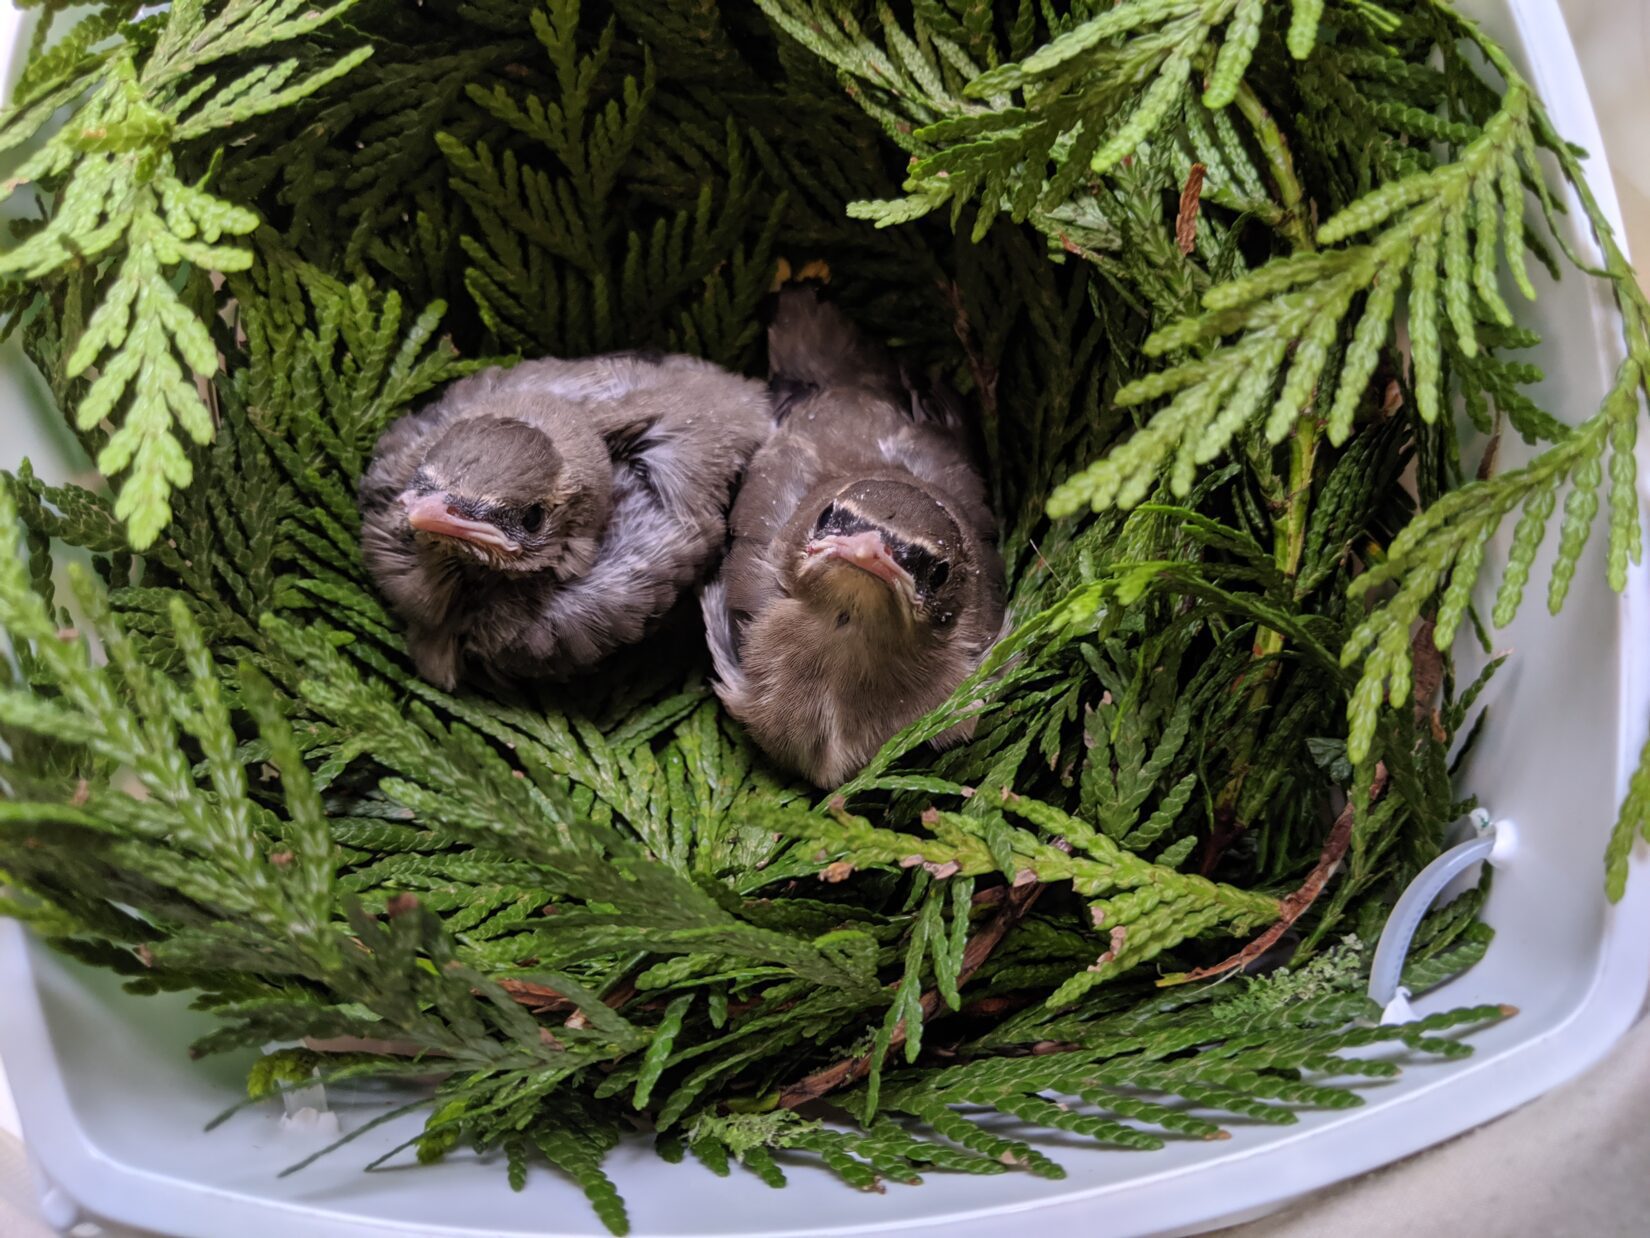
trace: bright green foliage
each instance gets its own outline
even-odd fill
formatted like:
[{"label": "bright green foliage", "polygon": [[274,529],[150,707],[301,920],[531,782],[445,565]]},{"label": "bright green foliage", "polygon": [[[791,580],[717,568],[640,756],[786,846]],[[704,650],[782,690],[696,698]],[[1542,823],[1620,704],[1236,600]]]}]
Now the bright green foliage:
[{"label": "bright green foliage", "polygon": [[322,64],[264,58],[278,45],[308,35],[353,5],[352,0],[319,10],[299,0],[233,0],[209,11],[203,3],[178,3],[140,24],[122,24],[138,6],[110,3],[65,34],[54,53],[33,63],[0,123],[0,150],[16,149],[36,138],[57,108],[79,101],[73,115],[17,168],[0,197],[34,183],[55,200],[52,213],[0,259],[0,275],[14,309],[29,301],[28,285],[61,288],[87,315],[66,340],[59,383],[97,373],[72,399],[75,425],[100,443],[97,466],[109,478],[130,471],[116,507],[136,549],[148,548],[168,522],[170,492],[191,483],[192,467],[173,422],[198,444],[213,437],[213,416],[192,378],[216,374],[219,350],[193,304],[210,275],[246,269],[253,256],[233,240],[257,229],[257,213],[214,195],[180,174],[173,149],[224,145],[256,118],[288,108],[349,73],[371,54],[362,46]]},{"label": "bright green foliage", "polygon": [[[1051,1006],[1067,1006],[1089,988],[1180,943],[1184,938],[1217,927],[1240,935],[1277,918],[1276,900],[1223,886],[1140,859],[1078,819],[1048,805],[1009,794],[1003,797],[1001,812],[928,812],[923,821],[932,837],[878,829],[862,818],[840,814],[827,823],[815,817],[800,818],[795,828],[811,831],[803,836],[833,861],[845,861],[855,866],[921,867],[929,871],[973,877],[996,872],[1014,882],[1071,883],[1075,892],[1091,900],[1092,923],[1105,933],[1100,957],[1062,983],[1047,999]],[[922,916],[912,935],[906,977],[921,969],[920,953],[929,931]],[[883,1034],[900,1018],[908,1017],[912,986],[902,980]],[[1036,834],[1009,820],[1036,826]]]},{"label": "bright green foliage", "polygon": [[[1631,450],[1638,414],[1639,362],[1625,362],[1602,412],[1526,466],[1493,479],[1473,482],[1445,495],[1404,528],[1390,546],[1386,558],[1359,577],[1352,587],[1359,596],[1382,584],[1397,582],[1397,591],[1363,619],[1343,648],[1343,660],[1352,666],[1362,659],[1361,680],[1352,704],[1349,751],[1354,760],[1366,759],[1384,693],[1396,703],[1408,700],[1411,688],[1411,627],[1437,598],[1433,640],[1440,650],[1451,646],[1470,605],[1472,587],[1480,572],[1487,543],[1509,514],[1522,508],[1493,614],[1498,626],[1511,622],[1555,506],[1559,487],[1568,480],[1574,485],[1566,505],[1550,597],[1555,612],[1561,604],[1592,525],[1601,458],[1627,453],[1626,475],[1632,476]],[[1612,571],[1624,577],[1628,557],[1637,558],[1637,497],[1626,490],[1612,492],[1612,503],[1626,507],[1627,517],[1610,521]]]},{"label": "bright green foliage", "polygon": [[[1518,157],[1535,169],[1526,90],[1518,84],[1457,161],[1389,183],[1330,218],[1316,233],[1323,246],[1380,228],[1378,239],[1366,245],[1311,250],[1272,262],[1204,294],[1204,313],[1157,331],[1143,346],[1150,356],[1192,356],[1133,382],[1117,393],[1118,404],[1131,405],[1173,396],[1139,434],[1054,492],[1050,511],[1066,515],[1085,503],[1097,509],[1140,502],[1166,469],[1175,494],[1188,493],[1199,466],[1220,455],[1266,406],[1265,435],[1272,443],[1283,441],[1312,404],[1333,445],[1346,442],[1388,339],[1398,294],[1406,285],[1417,410],[1427,422],[1438,418],[1440,334],[1445,329],[1468,359],[1478,355],[1474,323],[1480,311],[1509,326],[1511,315],[1495,290],[1495,255],[1503,207],[1509,220],[1522,217],[1524,194]],[[1360,296],[1364,300],[1331,382],[1324,374],[1351,307]],[[1513,267],[1522,287],[1535,294],[1521,265]],[[1467,249],[1469,232],[1480,257],[1476,266]],[[1489,194],[1487,211],[1475,208],[1481,194]],[[1522,251],[1508,243],[1511,260]]]},{"label": "bright green foliage", "polygon": [[628,1234],[628,1219],[622,1199],[601,1167],[602,1158],[618,1141],[620,1130],[610,1121],[593,1120],[575,1111],[537,1122],[532,1134],[533,1142],[546,1160],[569,1175],[582,1189],[599,1219],[616,1235]]},{"label": "bright green foliage", "polygon": [[[1521,513],[1495,619],[1517,609],[1544,526],[1563,509],[1549,605],[1561,604],[1601,506],[1613,584],[1640,555],[1633,456],[1648,320],[1568,149],[1500,51],[1432,0],[876,4],[361,0],[342,10],[227,0],[130,20],[136,5],[107,3],[31,62],[3,128],[46,208],[1,262],[12,327],[90,451],[123,479],[117,499],[17,470],[0,501],[0,617],[18,657],[0,685],[0,870],[6,913],[141,991],[188,987],[221,1021],[201,1051],[333,1035],[383,1040],[403,1053],[272,1054],[248,1081],[255,1098],[320,1079],[444,1075],[411,1149],[420,1160],[495,1148],[516,1189],[549,1171],[575,1182],[615,1233],[628,1221],[602,1159],[639,1117],[657,1129],[660,1154],[779,1185],[799,1157],[866,1191],[940,1171],[1060,1175],[1037,1130],[1142,1150],[1358,1101],[1359,1080],[1391,1077],[1403,1053],[1466,1054],[1453,1034],[1506,1013],[1480,1006],[1399,1028],[1367,1027],[1362,947],[1462,810],[1451,755],[1471,747],[1486,679],[1458,686],[1444,649],[1459,631],[1494,529]],[[664,345],[760,369],[759,305],[778,259],[823,259],[855,318],[970,394],[1002,526],[1015,628],[946,706],[912,724],[826,802],[772,770],[715,703],[689,637],[630,650],[580,684],[455,697],[420,682],[359,561],[355,484],[381,431],[446,381],[507,356]],[[1631,357],[1601,414],[1570,431],[1537,406],[1503,292],[1553,256],[1524,213],[1552,219],[1536,150],[1576,186],[1623,308]],[[1156,983],[1233,956],[1318,863],[1340,791],[1354,803],[1348,848],[1285,969],[1204,987]],[[1417,939],[1407,983],[1440,985],[1488,947],[1472,895],[1434,913]],[[1467,482],[1448,409],[1456,397],[1475,427],[1547,444],[1528,466]],[[1608,857],[1613,893],[1650,811],[1639,777]],[[814,1088],[855,1120],[829,1126],[789,1108]],[[21,150],[65,106],[66,127]]]},{"label": "bright green foliage", "polygon": [[[979,201],[972,237],[979,240],[999,210],[1057,237],[1084,215],[1090,227],[1107,223],[1104,205],[1079,207],[1070,200],[1088,177],[1113,171],[1180,114],[1196,70],[1215,64],[1201,93],[1202,106],[1221,109],[1231,103],[1252,57],[1265,13],[1260,0],[1127,0],[1114,6],[1072,5],[1069,12],[1048,12],[1052,40],[1030,51],[1030,4],[1022,3],[1004,38],[991,38],[990,23],[980,23],[963,39],[955,18],[940,4],[916,5],[909,26],[884,6],[867,29],[845,9],[798,0],[759,0],[778,27],[856,81],[855,95],[912,156],[903,199],[857,203],[852,213],[885,226],[909,222],[949,203],[954,222],[969,203]],[[1312,51],[1321,4],[1302,1],[1296,8],[1290,44],[1301,59]]]},{"label": "bright green foliage", "polygon": [[1606,853],[1607,891],[1611,899],[1619,899],[1625,891],[1631,849],[1639,838],[1650,841],[1650,740],[1647,740],[1632,778]]}]

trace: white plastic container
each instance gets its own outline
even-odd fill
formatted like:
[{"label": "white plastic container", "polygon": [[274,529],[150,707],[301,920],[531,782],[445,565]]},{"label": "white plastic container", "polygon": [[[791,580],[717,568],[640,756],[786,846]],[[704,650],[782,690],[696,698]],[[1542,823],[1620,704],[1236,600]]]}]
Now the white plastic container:
[{"label": "white plastic container", "polygon": [[[1559,619],[1549,619],[1535,596],[1501,640],[1518,653],[1496,683],[1491,720],[1466,780],[1494,812],[1517,820],[1519,852],[1498,874],[1486,915],[1499,934],[1486,959],[1460,980],[1416,1003],[1421,1012],[1480,1002],[1511,1002],[1521,1013],[1473,1038],[1478,1052],[1464,1064],[1414,1063],[1395,1081],[1361,1088],[1367,1104],[1355,1111],[1309,1113],[1285,1129],[1231,1122],[1228,1142],[1179,1141],[1154,1154],[1101,1149],[1071,1136],[1048,1142],[1069,1177],[931,1175],[926,1185],[866,1196],[809,1167],[790,1168],[791,1187],[775,1192],[740,1170],[720,1180],[695,1164],[665,1165],[642,1142],[620,1148],[609,1163],[640,1237],[899,1233],[964,1238],[1038,1232],[1128,1236],[1192,1232],[1266,1212],[1301,1194],[1416,1152],[1508,1111],[1586,1069],[1622,1035],[1641,1007],[1650,978],[1650,873],[1640,853],[1626,899],[1613,908],[1603,899],[1601,854],[1650,714],[1650,577],[1636,569],[1622,598],[1607,592],[1595,553]],[[325,1136],[283,1130],[277,1105],[248,1110],[209,1134],[202,1125],[241,1095],[247,1054],[190,1063],[183,1048],[209,1024],[177,996],[137,999],[122,995],[114,978],[69,963],[0,922],[0,1048],[30,1150],[45,1178],[52,1222],[66,1227],[78,1212],[184,1238],[364,1238],[369,1235],[598,1235],[604,1232],[575,1188],[548,1170],[534,1170],[524,1193],[507,1189],[502,1167],[459,1155],[438,1166],[363,1174],[360,1167],[417,1129],[416,1116],[386,1125],[288,1179],[276,1173],[320,1146]],[[1570,272],[1526,313],[1546,341],[1535,359],[1549,376],[1537,399],[1574,421],[1593,411],[1622,353],[1615,314],[1604,287]],[[1597,153],[1603,145],[1556,0],[1462,0],[1523,63],[1563,134]],[[53,436],[17,410],[50,416],[14,347],[0,356],[0,461],[10,466],[27,450],[47,477],[65,473]],[[345,1130],[382,1111],[389,1101],[367,1091],[339,1109]],[[1602,157],[1591,161],[1594,192],[1614,219],[1617,204]],[[0,36],[15,47],[17,17],[0,15]]]}]

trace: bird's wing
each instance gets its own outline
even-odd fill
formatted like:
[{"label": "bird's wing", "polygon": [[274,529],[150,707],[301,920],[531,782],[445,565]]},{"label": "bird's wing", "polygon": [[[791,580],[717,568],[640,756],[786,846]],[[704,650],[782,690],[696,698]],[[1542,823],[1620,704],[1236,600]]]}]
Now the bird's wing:
[{"label": "bird's wing", "polygon": [[751,459],[772,432],[773,424],[765,390],[761,383],[708,366],[679,366],[669,382],[635,390],[604,408],[605,435],[614,466],[615,493],[637,486],[678,526],[694,530],[700,541],[700,563],[709,563],[721,554],[728,539],[728,516]]},{"label": "bird's wing", "polygon": [[568,452],[581,438],[606,455],[603,471],[613,485],[613,506],[592,568],[581,576],[547,592],[527,632],[499,651],[504,660],[552,672],[592,666],[614,649],[639,641],[686,588],[696,584],[725,541],[727,511],[740,475],[773,425],[763,385],[698,359],[676,355],[621,353],[575,361],[549,359],[527,362],[497,377],[489,390],[470,393],[496,410],[503,408],[541,427]]},{"label": "bird's wing", "polygon": [[634,350],[572,360],[548,357],[523,362],[507,370],[490,371],[459,381],[450,390],[456,395],[489,395],[511,400],[525,397],[541,404],[548,410],[558,409],[597,421],[597,431],[604,434],[636,421],[639,408],[656,408],[660,397],[666,400],[690,390],[702,395],[706,387],[721,387],[724,397],[753,385],[752,380],[740,378],[701,358],[649,350]]},{"label": "bird's wing", "polygon": [[658,413],[659,396],[720,378],[748,387],[753,385],[699,358],[642,350],[578,359],[540,358],[481,371],[451,383],[429,411],[447,420],[457,417],[515,416],[550,433],[553,438],[570,423],[591,429],[599,436],[622,435]]},{"label": "bird's wing", "polygon": [[592,432],[601,439],[613,464],[631,470],[665,506],[690,519],[720,522],[730,498],[730,487],[772,427],[770,409],[761,384],[694,357],[635,350],[573,361],[548,358],[523,363],[495,378],[489,404],[517,409],[516,414],[544,429],[559,444],[567,441],[570,429]]},{"label": "bird's wing", "polygon": [[512,634],[510,649],[498,651],[509,661],[552,673],[579,670],[592,666],[614,650],[639,641],[702,571],[705,544],[697,531],[675,520],[637,486],[618,498],[594,566],[581,577],[545,592],[538,617],[525,631]]},{"label": "bird's wing", "polygon": [[552,434],[570,419],[590,424],[602,435],[637,424],[646,412],[630,406],[625,397],[666,387],[683,374],[721,373],[708,363],[693,358],[634,352],[577,360],[543,358],[480,371],[447,384],[440,397],[421,410],[398,419],[376,442],[372,462],[363,477],[363,487],[405,486],[433,435],[456,420],[490,416],[516,416]]},{"label": "bird's wing", "polygon": [[701,596],[701,610],[705,627],[707,646],[711,655],[714,678],[717,682],[719,695],[731,711],[738,715],[748,694],[748,682],[744,674],[740,654],[740,626],[728,603],[726,572],[704,587]]}]

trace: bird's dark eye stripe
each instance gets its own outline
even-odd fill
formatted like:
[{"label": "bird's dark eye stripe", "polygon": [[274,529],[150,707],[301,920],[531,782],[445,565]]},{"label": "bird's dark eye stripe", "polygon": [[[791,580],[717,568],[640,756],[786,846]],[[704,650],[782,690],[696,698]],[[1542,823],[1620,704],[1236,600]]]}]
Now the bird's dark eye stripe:
[{"label": "bird's dark eye stripe", "polygon": [[923,548],[907,543],[897,543],[891,548],[894,559],[915,578],[921,578],[926,575],[935,561],[934,557]]},{"label": "bird's dark eye stripe", "polygon": [[896,562],[905,569],[923,592],[931,592],[943,586],[949,578],[950,564],[924,547],[899,538],[888,528],[878,524],[833,501],[821,511],[814,526],[813,537],[850,536],[871,529],[880,534]]},{"label": "bird's dark eye stripe", "polygon": [[832,503],[822,510],[814,527],[814,536],[841,535],[845,536],[877,528],[872,522],[847,509]]},{"label": "bird's dark eye stripe", "polygon": [[902,541],[895,541],[889,546],[894,558],[911,576],[921,588],[936,589],[943,585],[949,576],[949,564],[923,547]]}]

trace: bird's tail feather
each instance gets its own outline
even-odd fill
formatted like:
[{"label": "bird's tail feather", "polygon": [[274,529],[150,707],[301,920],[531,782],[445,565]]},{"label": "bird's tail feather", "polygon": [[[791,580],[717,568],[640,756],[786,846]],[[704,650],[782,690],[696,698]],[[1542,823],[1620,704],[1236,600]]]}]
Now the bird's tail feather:
[{"label": "bird's tail feather", "polygon": [[913,373],[878,342],[864,334],[828,296],[828,289],[812,281],[784,284],[770,299],[768,327],[770,384],[776,417],[782,421],[793,405],[821,387],[871,387],[907,409],[914,421],[933,424],[957,436],[977,459],[983,454],[983,440],[978,418],[948,381]]},{"label": "bird's tail feather", "polygon": [[887,350],[862,333],[835,304],[823,298],[820,286],[812,284],[791,284],[780,289],[774,297],[768,331],[770,379],[780,384],[813,386],[872,386],[898,390],[899,372]]}]

